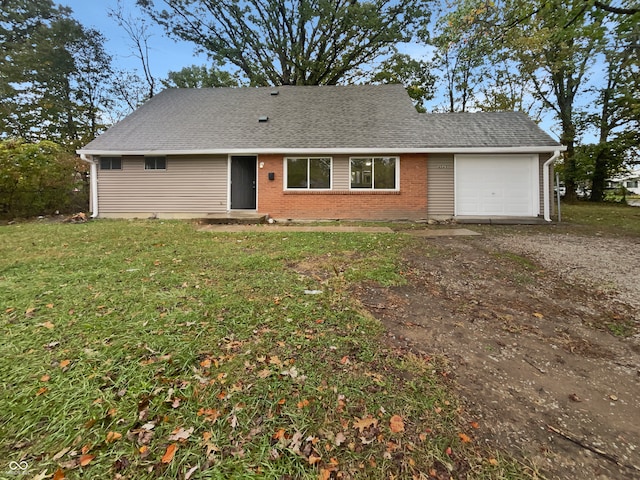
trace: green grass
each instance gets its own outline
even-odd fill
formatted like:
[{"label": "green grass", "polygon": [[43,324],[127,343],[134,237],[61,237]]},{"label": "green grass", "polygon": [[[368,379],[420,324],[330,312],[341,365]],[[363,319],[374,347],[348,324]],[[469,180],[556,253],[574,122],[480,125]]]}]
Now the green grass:
[{"label": "green grass", "polygon": [[588,234],[597,233],[601,233],[619,235],[640,235],[640,207],[635,207],[614,203],[593,203],[585,201],[574,203],[562,204],[562,221],[574,225],[579,226],[581,230]]},{"label": "green grass", "polygon": [[[29,477],[63,471],[67,478],[183,478],[190,471],[192,479],[261,478],[410,478],[431,472],[445,478],[528,478],[526,468],[479,445],[473,438],[473,428],[461,421],[461,407],[444,384],[439,362],[384,346],[382,326],[358,307],[350,292],[355,283],[370,281],[386,285],[403,284],[400,254],[408,238],[391,234],[272,233],[220,234],[197,232],[188,222],[94,221],[87,224],[19,224],[0,228],[0,478],[15,478],[16,462],[28,467]],[[389,423],[394,415],[402,417],[405,431],[393,432]],[[304,290],[322,290],[320,295],[307,295]],[[463,442],[460,433],[468,435],[473,441]],[[173,459],[165,453],[176,445]]]}]

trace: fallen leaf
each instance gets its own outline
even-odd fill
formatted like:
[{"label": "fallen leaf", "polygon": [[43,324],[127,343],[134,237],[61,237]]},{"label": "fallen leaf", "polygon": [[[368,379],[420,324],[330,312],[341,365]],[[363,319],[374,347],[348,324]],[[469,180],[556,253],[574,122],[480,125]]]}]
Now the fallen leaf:
[{"label": "fallen leaf", "polygon": [[199,467],[198,466],[194,466],[190,470],[189,469],[185,475],[184,479],[187,480],[189,480],[193,474],[194,473],[198,470]]},{"label": "fallen leaf", "polygon": [[405,431],[404,430],[404,422],[401,416],[397,415],[393,415],[390,420],[390,428],[393,433],[397,433]]},{"label": "fallen leaf", "polygon": [[212,422],[215,422],[220,415],[219,411],[215,409],[204,409],[202,408],[198,410],[197,415],[200,416],[205,416],[205,420]]},{"label": "fallen leaf", "polygon": [[449,456],[453,455],[452,454],[452,450],[451,447],[447,447],[445,451],[445,453]]},{"label": "fallen leaf", "polygon": [[314,453],[313,453],[309,456],[308,461],[310,465],[313,465],[321,461],[321,457]]},{"label": "fallen leaf", "polygon": [[87,454],[80,456],[80,460],[79,462],[80,466],[85,466],[89,464],[95,457],[95,455]]},{"label": "fallen leaf", "polygon": [[65,479],[65,475],[63,470],[59,468],[58,468],[54,474],[53,476],[53,480],[63,480]]},{"label": "fallen leaf", "polygon": [[36,392],[36,396],[40,396],[48,392],[48,388],[46,387],[42,387]]},{"label": "fallen leaf", "polygon": [[166,450],[161,460],[162,463],[166,464],[170,463],[173,459],[178,446],[176,443],[172,443],[174,444],[169,445]]},{"label": "fallen leaf", "polygon": [[460,439],[463,443],[469,443],[471,442],[471,438],[467,435],[464,433],[458,433],[458,435]]},{"label": "fallen leaf", "polygon": [[364,429],[377,425],[378,421],[378,420],[369,415],[368,417],[360,419],[356,417],[356,419],[353,423],[353,427],[359,430],[359,431],[362,435]]},{"label": "fallen leaf", "polygon": [[494,458],[490,458],[489,461],[490,464],[494,466],[497,466],[498,465],[498,461]]},{"label": "fallen leaf", "polygon": [[46,374],[44,375],[40,378],[41,383],[42,382],[48,382],[50,380],[50,376],[48,374]]},{"label": "fallen leaf", "polygon": [[40,325],[48,329],[53,329],[55,326],[52,322],[48,321]]},{"label": "fallen leaf", "polygon": [[46,305],[47,308],[52,309],[54,308],[54,304],[52,303],[50,303]]},{"label": "fallen leaf", "polygon": [[194,431],[194,427],[192,427],[187,430],[183,429],[185,428],[180,427],[180,428],[175,429],[169,437],[168,440],[171,441],[183,441],[189,438],[193,432]]},{"label": "fallen leaf", "polygon": [[149,447],[145,445],[142,445],[138,450],[141,457],[141,458],[145,458],[149,456],[150,452]]},{"label": "fallen leaf", "polygon": [[285,433],[285,429],[281,428],[273,435],[272,439],[278,440],[284,437]]},{"label": "fallen leaf", "polygon": [[66,447],[57,453],[52,457],[52,460],[57,460],[63,457],[66,453],[70,451],[71,449],[70,447]]},{"label": "fallen leaf", "polygon": [[71,361],[67,359],[68,360],[64,360],[60,361],[59,366],[62,370],[63,369],[69,366],[71,362]]},{"label": "fallen leaf", "polygon": [[475,421],[471,421],[473,422],[470,422],[470,426],[475,429],[478,429],[479,427],[479,423]]},{"label": "fallen leaf", "polygon": [[281,375],[285,376],[289,376],[293,379],[297,378],[299,374],[299,373],[294,365],[290,369],[282,371],[281,374]]},{"label": "fallen leaf", "polygon": [[346,441],[346,439],[345,435],[341,432],[340,432],[335,436],[334,440],[334,444],[337,446],[339,446],[342,444]]},{"label": "fallen leaf", "polygon": [[544,315],[538,312],[534,312],[536,313],[533,313],[533,317],[534,316],[540,319],[544,318]]},{"label": "fallen leaf", "polygon": [[122,437],[122,434],[118,432],[110,431],[109,431],[106,437],[106,443],[112,443],[118,440]]},{"label": "fallen leaf", "polygon": [[264,370],[260,370],[257,374],[259,378],[266,378],[269,376],[273,373],[270,369],[262,369]]},{"label": "fallen leaf", "polygon": [[305,407],[309,406],[310,403],[308,399],[305,399],[297,403],[297,408],[300,409],[301,409]]},{"label": "fallen leaf", "polygon": [[11,307],[9,309],[8,307],[5,311],[5,313],[7,313],[8,314],[13,312],[14,310],[15,312],[15,308]]},{"label": "fallen leaf", "polygon": [[329,480],[331,476],[332,470],[323,468],[323,469],[320,470],[319,480]]},{"label": "fallen leaf", "polygon": [[34,317],[34,313],[36,310],[36,308],[34,307],[29,307],[31,308],[27,308],[27,309],[25,312],[25,316],[29,318],[33,318]]},{"label": "fallen leaf", "polygon": [[206,359],[200,362],[200,366],[204,367],[202,368],[207,368],[207,369],[211,367],[211,360],[210,358],[206,358]]}]

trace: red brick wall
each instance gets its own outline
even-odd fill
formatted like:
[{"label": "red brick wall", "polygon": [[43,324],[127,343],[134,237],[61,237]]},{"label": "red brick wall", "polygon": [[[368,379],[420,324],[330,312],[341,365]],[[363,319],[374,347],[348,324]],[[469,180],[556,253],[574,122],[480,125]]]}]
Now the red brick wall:
[{"label": "red brick wall", "polygon": [[[354,191],[284,191],[283,182],[283,155],[259,155],[258,162],[262,167],[258,169],[258,212],[269,215],[277,219],[363,219],[382,220],[405,219],[417,220],[427,216],[427,161],[426,154],[400,154],[400,190],[396,192]],[[268,181],[268,172],[275,173],[275,180]]]}]

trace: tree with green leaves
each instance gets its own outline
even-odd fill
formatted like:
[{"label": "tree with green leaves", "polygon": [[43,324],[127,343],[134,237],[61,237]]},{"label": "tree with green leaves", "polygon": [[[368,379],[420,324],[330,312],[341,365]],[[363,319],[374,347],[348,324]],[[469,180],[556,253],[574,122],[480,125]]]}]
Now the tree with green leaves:
[{"label": "tree with green leaves", "polygon": [[206,52],[213,61],[227,67],[238,69],[249,85],[331,85],[350,82],[359,72],[360,67],[390,55],[398,42],[409,41],[420,32],[426,31],[429,18],[429,0],[379,0],[363,1],[341,0],[239,0],[228,1],[199,0],[137,0],[138,4],[173,37],[193,42],[199,52]]},{"label": "tree with green leaves", "polygon": [[465,112],[472,106],[479,88],[490,71],[489,55],[493,49],[489,33],[483,20],[489,13],[490,8],[485,2],[478,0],[465,0],[458,3],[455,9],[451,10],[436,22],[436,33],[431,42],[436,48],[434,61],[435,65],[440,71],[446,94],[446,103],[443,109],[448,112]]},{"label": "tree with green leaves", "polygon": [[97,110],[104,99],[95,95],[98,85],[92,82],[106,81],[109,68],[110,58],[105,54],[96,32],[84,28],[70,16],[71,12],[68,8],[55,6],[51,0],[4,0],[2,4],[0,29],[0,135],[31,140],[50,139],[73,148],[91,138],[99,131]]},{"label": "tree with green leaves", "polygon": [[178,71],[170,71],[166,80],[162,80],[162,84],[168,88],[202,88],[225,87],[236,87],[240,86],[239,80],[236,76],[229,72],[219,69],[214,66],[208,67],[205,65],[193,65],[185,67]]},{"label": "tree with green leaves", "polygon": [[588,162],[591,166],[590,182],[591,186],[590,200],[598,202],[604,200],[606,179],[618,173],[623,167],[629,153],[637,154],[640,144],[640,52],[638,48],[640,37],[640,12],[633,15],[623,15],[611,13],[605,23],[606,33],[606,44],[601,57],[601,61],[605,75],[602,82],[592,90],[596,98],[597,111],[586,116],[587,125],[594,126],[598,134],[598,144],[583,145],[579,152],[582,162]]},{"label": "tree with green leaves", "polygon": [[417,60],[406,54],[401,54],[397,53],[385,60],[380,66],[378,70],[371,78],[371,83],[394,84],[398,83],[404,85],[418,112],[425,112],[424,102],[433,98],[434,94],[435,77],[431,73],[432,68],[429,63],[423,60]]}]

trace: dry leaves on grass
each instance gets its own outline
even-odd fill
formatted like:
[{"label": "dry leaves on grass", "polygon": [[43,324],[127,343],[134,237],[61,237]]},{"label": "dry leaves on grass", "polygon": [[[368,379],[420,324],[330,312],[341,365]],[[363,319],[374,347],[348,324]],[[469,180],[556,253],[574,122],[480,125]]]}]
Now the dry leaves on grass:
[{"label": "dry leaves on grass", "polygon": [[405,430],[404,426],[404,422],[401,416],[397,415],[393,415],[390,420],[390,428],[393,433],[397,433],[402,432]]},{"label": "dry leaves on grass", "polygon": [[162,463],[166,464],[171,463],[174,457],[178,447],[177,443],[173,443],[168,446],[161,460]]}]

